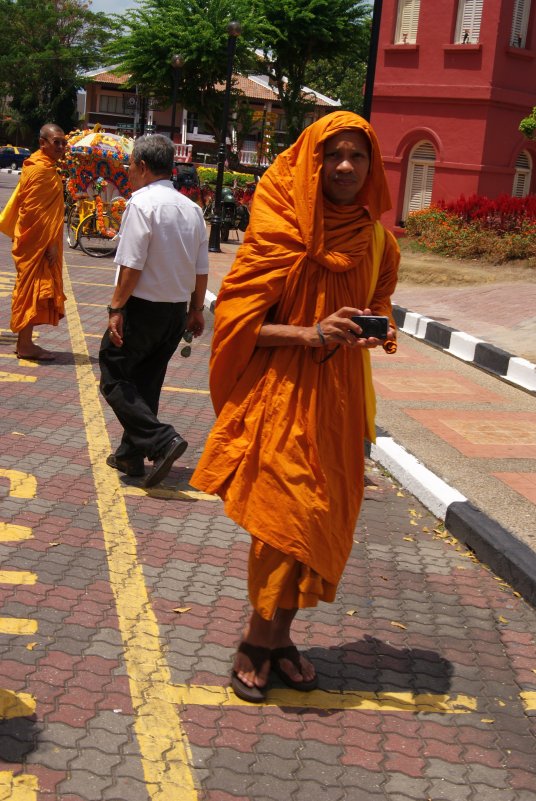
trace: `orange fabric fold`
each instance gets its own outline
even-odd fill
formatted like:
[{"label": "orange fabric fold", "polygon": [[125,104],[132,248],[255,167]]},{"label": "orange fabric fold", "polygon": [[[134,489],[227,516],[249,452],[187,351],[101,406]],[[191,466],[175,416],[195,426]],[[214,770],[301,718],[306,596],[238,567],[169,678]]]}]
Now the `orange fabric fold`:
[{"label": "orange fabric fold", "polygon": [[[16,197],[18,212],[14,233],[12,253],[17,273],[12,300],[11,331],[18,332],[29,324],[47,324],[56,325],[64,315],[64,300],[62,275],[63,253],[63,238],[62,233],[64,214],[63,192],[61,180],[57,172],[55,162],[39,150],[25,160]],[[59,254],[52,264],[45,256],[46,249],[56,242]]]},{"label": "orange fabric fold", "polygon": [[[322,350],[299,347],[255,347],[259,331],[264,322],[310,326],[344,306],[363,308],[368,304],[375,314],[391,314],[390,297],[395,287],[399,253],[394,237],[385,233],[383,252],[377,255],[377,280],[373,287],[375,220],[391,205],[376,137],[366,121],[350,112],[335,112],[314,123],[267,171],[256,189],[249,228],[231,271],[224,280],[217,300],[210,370],[210,388],[217,419],[191,483],[224,499],[226,513],[256,538],[315,571],[325,581],[336,586],[349,554],[363,490],[366,392],[372,393],[361,349],[342,349],[321,365]],[[338,207],[323,199],[321,180],[324,140],[346,129],[365,131],[372,150],[370,174],[354,205]]]}]

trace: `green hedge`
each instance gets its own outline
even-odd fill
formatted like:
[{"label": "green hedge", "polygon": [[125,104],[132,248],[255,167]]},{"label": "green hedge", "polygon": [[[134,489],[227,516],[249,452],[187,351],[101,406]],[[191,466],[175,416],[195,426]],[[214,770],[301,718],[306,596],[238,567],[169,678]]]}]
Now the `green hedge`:
[{"label": "green hedge", "polygon": [[[224,186],[233,186],[236,181],[236,186],[243,187],[255,180],[252,174],[246,174],[232,171],[225,171],[223,181]],[[217,167],[200,166],[197,169],[201,184],[207,183],[212,185],[216,185],[217,175]]]}]

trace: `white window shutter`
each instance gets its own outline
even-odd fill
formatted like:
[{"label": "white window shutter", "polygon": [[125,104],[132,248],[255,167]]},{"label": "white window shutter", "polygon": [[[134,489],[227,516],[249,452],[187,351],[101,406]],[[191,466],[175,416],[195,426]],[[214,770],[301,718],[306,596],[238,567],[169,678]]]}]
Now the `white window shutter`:
[{"label": "white window shutter", "polygon": [[478,43],[480,34],[483,5],[483,0],[460,0],[458,10],[458,14],[455,39],[455,43],[463,43],[467,31],[467,36],[466,43]]},{"label": "white window shutter", "polygon": [[513,197],[524,197],[529,194],[532,174],[532,167],[530,157],[526,151],[522,151],[517,158],[515,166],[515,172],[512,193]]},{"label": "white window shutter", "polygon": [[530,0],[515,0],[510,45],[516,47],[520,47],[524,48],[526,45],[526,40],[529,14],[530,12]]},{"label": "white window shutter", "polygon": [[420,8],[420,0],[399,0],[398,10],[397,25],[395,40],[396,43],[416,43]]},{"label": "white window shutter", "polygon": [[409,213],[427,208],[431,205],[435,168],[435,151],[433,145],[429,142],[421,142],[413,151],[409,159],[408,182],[406,200],[405,217]]}]

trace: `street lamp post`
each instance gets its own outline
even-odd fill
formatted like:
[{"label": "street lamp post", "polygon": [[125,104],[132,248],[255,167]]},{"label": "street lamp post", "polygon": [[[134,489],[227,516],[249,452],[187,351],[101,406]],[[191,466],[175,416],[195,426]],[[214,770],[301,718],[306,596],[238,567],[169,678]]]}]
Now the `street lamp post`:
[{"label": "street lamp post", "polygon": [[176,110],[178,87],[179,75],[184,63],[184,59],[182,55],[174,54],[171,59],[171,64],[173,71],[173,85],[172,108],[171,126],[170,135],[171,141],[173,142],[175,131],[175,124]]},{"label": "street lamp post", "polygon": [[382,8],[382,0],[374,0],[372,24],[368,63],[366,77],[362,116],[368,121],[370,121],[377,56],[379,37]]},{"label": "street lamp post", "polygon": [[233,65],[237,39],[241,32],[241,25],[237,22],[230,22],[228,28],[226,85],[224,101],[222,127],[218,151],[217,174],[214,202],[214,212],[211,222],[211,227],[209,239],[209,252],[221,252],[220,243],[220,236],[222,220],[222,197],[223,179],[226,151],[226,144]]}]

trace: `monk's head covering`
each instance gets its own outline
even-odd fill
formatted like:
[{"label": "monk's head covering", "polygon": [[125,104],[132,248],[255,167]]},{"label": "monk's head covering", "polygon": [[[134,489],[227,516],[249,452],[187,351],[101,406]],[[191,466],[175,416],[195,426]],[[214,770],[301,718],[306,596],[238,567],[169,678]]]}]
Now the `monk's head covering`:
[{"label": "monk's head covering", "polygon": [[370,144],[370,165],[369,174],[360,192],[356,196],[355,205],[367,207],[372,221],[377,220],[383,212],[391,208],[390,197],[377,138],[371,125],[363,118],[351,112],[345,111],[336,111],[323,117],[304,130],[296,142],[281,155],[281,159],[286,161],[296,186],[297,209],[301,209],[301,201],[312,207],[318,204],[322,193],[321,176],[325,142],[332,137],[345,131],[358,131],[365,135]]}]

